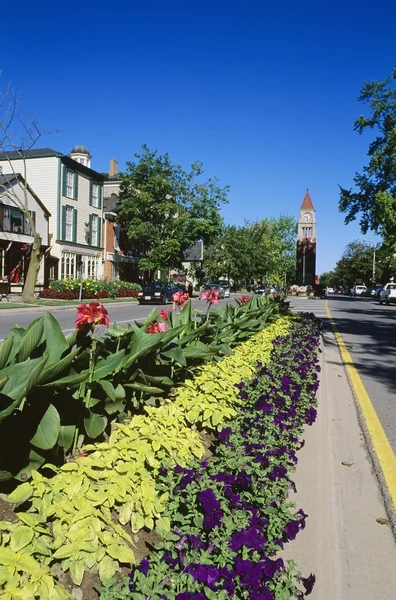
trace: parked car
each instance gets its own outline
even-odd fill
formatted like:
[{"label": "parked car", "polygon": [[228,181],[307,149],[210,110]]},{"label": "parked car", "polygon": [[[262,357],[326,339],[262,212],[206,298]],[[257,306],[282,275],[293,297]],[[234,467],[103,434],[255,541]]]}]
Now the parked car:
[{"label": "parked car", "polygon": [[364,295],[367,289],[367,287],[363,285],[355,285],[351,290],[351,296],[355,297]]},{"label": "parked car", "polygon": [[369,287],[371,288],[367,288],[361,295],[367,297],[376,297],[377,292],[377,288]]},{"label": "parked car", "polygon": [[381,306],[384,302],[387,306],[388,305],[392,302],[396,302],[396,283],[392,282],[388,283],[387,283],[381,291],[379,297],[379,303]]},{"label": "parked car", "polygon": [[178,285],[173,282],[151,282],[148,286],[144,287],[138,294],[138,300],[139,304],[153,303],[168,304],[173,303],[173,294],[179,291],[183,291]]},{"label": "parked car", "polygon": [[270,294],[276,293],[277,289],[270,285],[261,284],[257,286],[255,290],[255,294],[262,295],[260,294],[272,293]]},{"label": "parked car", "polygon": [[213,283],[220,285],[224,290],[225,298],[229,298],[230,296],[230,284],[228,280],[215,280]]},{"label": "parked car", "polygon": [[216,290],[219,292],[218,298],[220,299],[224,299],[225,297],[225,292],[224,288],[217,283],[209,283],[203,288],[202,292]]},{"label": "parked car", "polygon": [[334,293],[334,288],[330,287],[327,288],[327,293]]}]

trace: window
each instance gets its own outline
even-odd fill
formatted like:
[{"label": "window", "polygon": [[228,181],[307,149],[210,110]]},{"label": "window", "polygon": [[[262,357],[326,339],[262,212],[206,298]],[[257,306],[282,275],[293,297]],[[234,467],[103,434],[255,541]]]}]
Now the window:
[{"label": "window", "polygon": [[62,208],[62,240],[76,242],[77,232],[77,210],[71,206],[65,205]]},{"label": "window", "polygon": [[76,200],[78,197],[78,174],[75,172],[63,166],[62,195],[66,197],[71,198]]},{"label": "window", "polygon": [[73,208],[68,206],[66,208],[66,221],[65,226],[66,224],[65,232],[66,230],[65,240],[72,241],[73,218]]},{"label": "window", "polygon": [[302,234],[305,238],[306,236],[311,237],[312,235],[312,228],[310,227],[303,227],[302,230]]},{"label": "window", "polygon": [[67,170],[66,189],[66,196],[70,198],[74,197],[73,196],[73,189],[74,179],[74,175],[71,171]]},{"label": "window", "polygon": [[97,208],[101,208],[101,203],[102,187],[97,183],[91,181],[90,184],[90,191],[89,204],[94,207]]},{"label": "window", "polygon": [[[30,223],[26,215],[19,209],[4,205],[3,204],[2,208],[0,204],[0,228],[4,231],[20,234],[31,235],[31,230]],[[35,224],[35,212],[31,212],[32,217]]]},{"label": "window", "polygon": [[101,221],[99,216],[95,214],[91,214],[89,218],[89,228],[88,243],[89,245],[99,247],[101,244]]}]

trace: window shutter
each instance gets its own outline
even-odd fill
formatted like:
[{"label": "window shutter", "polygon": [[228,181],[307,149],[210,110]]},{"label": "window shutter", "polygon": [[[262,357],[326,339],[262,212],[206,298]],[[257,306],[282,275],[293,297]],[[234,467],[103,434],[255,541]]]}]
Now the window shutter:
[{"label": "window shutter", "polygon": [[76,201],[78,198],[78,173],[76,172],[74,173],[73,192],[73,197]]},{"label": "window shutter", "polygon": [[97,242],[96,244],[99,248],[101,245],[101,229],[102,221],[100,216],[98,216],[97,223]]},{"label": "window shutter", "polygon": [[66,241],[66,207],[64,204],[62,207],[62,219],[61,236],[62,240]]},{"label": "window shutter", "polygon": [[92,242],[92,216],[90,213],[89,218],[89,228],[88,243],[89,245],[93,245]]},{"label": "window shutter", "polygon": [[100,185],[98,187],[98,208],[101,209],[102,207],[102,195],[103,187],[104,186]]},{"label": "window shutter", "polygon": [[89,205],[92,206],[93,201],[92,197],[93,193],[93,184],[92,180],[90,180],[89,185]]},{"label": "window shutter", "polygon": [[77,211],[74,207],[73,209],[72,222],[72,241],[75,243],[77,240]]},{"label": "window shutter", "polygon": [[63,171],[62,186],[62,195],[65,196],[66,196],[67,186],[67,169],[64,165],[63,167]]}]

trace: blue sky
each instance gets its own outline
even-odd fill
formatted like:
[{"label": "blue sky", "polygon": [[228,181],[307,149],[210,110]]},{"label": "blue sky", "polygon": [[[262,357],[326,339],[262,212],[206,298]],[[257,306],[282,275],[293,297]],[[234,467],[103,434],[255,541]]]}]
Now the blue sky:
[{"label": "blue sky", "polygon": [[283,214],[297,215],[307,187],[310,191],[317,217],[317,272],[332,269],[348,242],[361,237],[357,223],[345,226],[338,210],[338,184],[350,188],[354,174],[365,164],[369,137],[353,132],[354,119],[366,109],[356,101],[363,81],[387,77],[396,61],[394,39],[396,3],[384,0],[377,5],[347,0],[270,3],[262,0],[180,2],[54,3],[46,1],[7,5],[7,22],[15,25],[2,28],[1,87],[10,81],[20,92],[19,99],[23,109],[36,117],[43,128],[53,131],[38,144],[68,153],[75,144],[85,144],[93,156],[92,168],[107,171],[110,157],[118,158],[122,170],[144,142],[186,167],[197,159],[203,161],[206,176],[217,176],[222,184],[230,184],[229,204],[221,211],[226,221],[233,224]]}]

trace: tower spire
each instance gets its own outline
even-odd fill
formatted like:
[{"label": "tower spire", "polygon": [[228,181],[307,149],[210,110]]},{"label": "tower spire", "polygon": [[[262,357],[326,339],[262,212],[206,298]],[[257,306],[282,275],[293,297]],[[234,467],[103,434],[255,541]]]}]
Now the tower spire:
[{"label": "tower spire", "polygon": [[314,210],[314,208],[310,195],[309,190],[307,187],[306,192],[303,201],[301,205],[300,210],[303,209],[307,209]]}]

